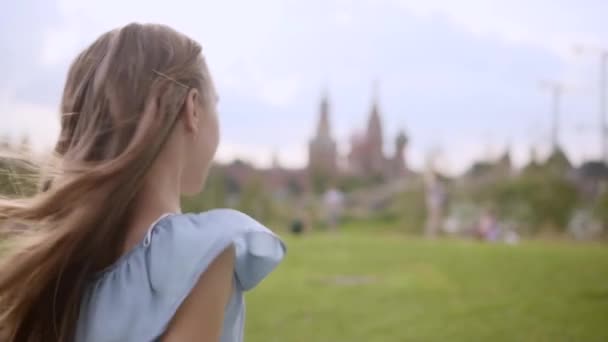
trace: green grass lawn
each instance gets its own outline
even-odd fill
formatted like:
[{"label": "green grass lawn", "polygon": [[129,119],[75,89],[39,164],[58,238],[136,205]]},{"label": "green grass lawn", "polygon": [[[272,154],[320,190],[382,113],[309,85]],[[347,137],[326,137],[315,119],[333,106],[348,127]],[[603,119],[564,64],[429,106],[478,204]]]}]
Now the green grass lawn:
[{"label": "green grass lawn", "polygon": [[484,244],[471,241],[427,241],[387,233],[378,235],[358,232],[339,235],[321,234],[287,239],[289,251],[285,262],[255,290],[247,295],[248,307],[246,338],[248,342],[301,342],[446,341],[608,341],[608,246],[557,242],[529,242],[514,246]]}]

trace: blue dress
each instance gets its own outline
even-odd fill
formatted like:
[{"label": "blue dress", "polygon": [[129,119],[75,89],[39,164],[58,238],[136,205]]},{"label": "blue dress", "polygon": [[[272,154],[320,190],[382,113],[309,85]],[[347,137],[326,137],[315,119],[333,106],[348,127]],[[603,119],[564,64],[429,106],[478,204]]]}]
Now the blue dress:
[{"label": "blue dress", "polygon": [[183,214],[167,215],[159,219],[150,229],[144,240],[132,250],[94,278],[83,299],[76,334],[76,342],[141,342],[158,341],[165,331],[177,310],[209,265],[220,253],[233,244],[236,252],[234,288],[229,302],[226,308],[221,342],[243,342],[244,314],[244,303],[243,292],[252,289],[278,265],[285,253],[285,246],[275,234],[250,217],[238,211],[227,209],[218,209],[199,214]]}]

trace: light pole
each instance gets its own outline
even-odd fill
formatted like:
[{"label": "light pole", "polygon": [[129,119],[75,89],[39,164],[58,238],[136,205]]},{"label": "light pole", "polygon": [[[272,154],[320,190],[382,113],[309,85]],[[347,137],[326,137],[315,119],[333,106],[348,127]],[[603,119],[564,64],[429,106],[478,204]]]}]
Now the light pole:
[{"label": "light pole", "polygon": [[606,74],[608,70],[608,49],[578,45],[573,48],[576,54],[588,53],[592,53],[598,56],[600,61],[599,80],[599,112],[600,144],[600,159],[607,163],[608,163],[608,128],[606,114],[607,75]]},{"label": "light pole", "polygon": [[553,151],[556,151],[559,147],[559,140],[560,118],[560,109],[561,97],[564,91],[564,85],[556,81],[541,81],[540,85],[542,89],[548,90],[551,95],[551,117],[552,121],[551,140]]}]

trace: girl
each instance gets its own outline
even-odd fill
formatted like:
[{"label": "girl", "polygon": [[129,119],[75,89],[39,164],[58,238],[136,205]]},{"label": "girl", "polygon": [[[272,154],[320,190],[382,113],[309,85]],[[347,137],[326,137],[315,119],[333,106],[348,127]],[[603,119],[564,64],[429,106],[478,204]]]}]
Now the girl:
[{"label": "girl", "polygon": [[180,214],[180,196],[200,192],[218,145],[217,96],[198,43],[167,27],[158,25],[131,24],[103,35],[76,58],[69,71],[61,105],[61,133],[55,150],[60,160],[57,176],[45,184],[45,191],[27,199],[3,199],[0,203],[0,222],[5,229],[19,225],[28,227],[23,246],[11,245],[12,256],[3,255],[4,265],[0,267],[0,337],[2,341],[218,341],[225,342],[242,341],[244,313],[243,292],[254,287],[277,265],[284,255],[284,246],[273,233],[246,215],[232,210],[216,210],[200,214]]}]

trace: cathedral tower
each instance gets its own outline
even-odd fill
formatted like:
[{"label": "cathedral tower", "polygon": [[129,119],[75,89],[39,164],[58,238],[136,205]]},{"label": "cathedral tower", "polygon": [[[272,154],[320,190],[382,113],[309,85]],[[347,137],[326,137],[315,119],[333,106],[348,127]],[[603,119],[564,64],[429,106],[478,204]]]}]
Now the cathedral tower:
[{"label": "cathedral tower", "polygon": [[331,134],[331,130],[329,108],[329,102],[327,93],[325,93],[321,99],[320,108],[320,114],[315,137],[310,141],[309,148],[309,156],[308,167],[311,172],[315,174],[330,177],[336,173],[337,165],[337,145]]}]

